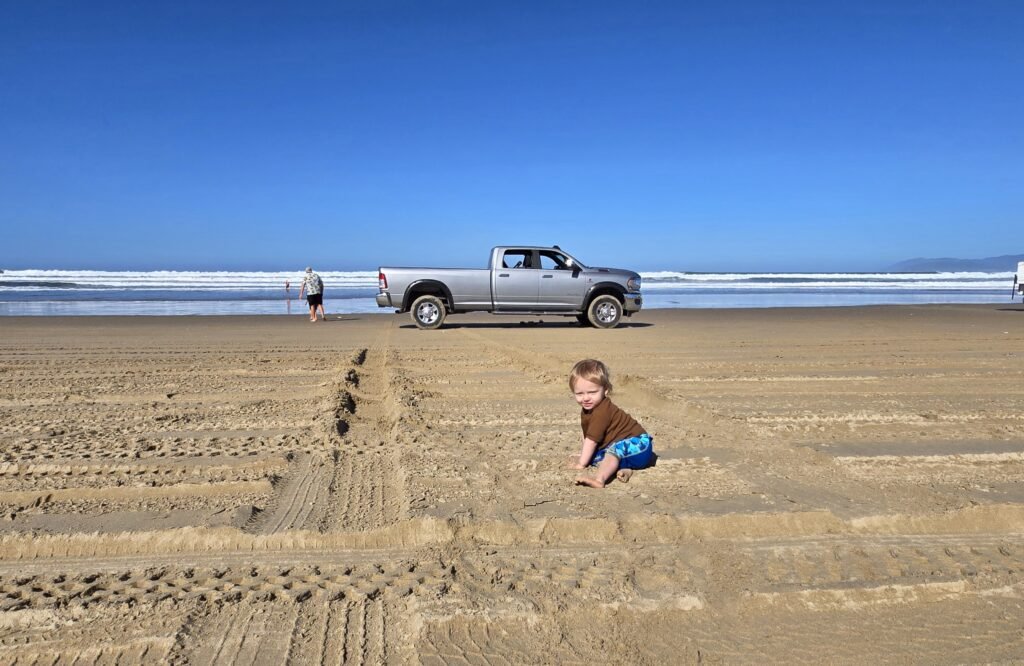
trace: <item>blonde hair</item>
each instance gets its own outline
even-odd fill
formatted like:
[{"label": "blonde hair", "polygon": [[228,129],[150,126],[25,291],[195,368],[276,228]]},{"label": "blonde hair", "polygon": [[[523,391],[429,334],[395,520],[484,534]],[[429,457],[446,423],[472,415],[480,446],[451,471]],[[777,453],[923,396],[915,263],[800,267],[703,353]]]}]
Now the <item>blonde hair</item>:
[{"label": "blonde hair", "polygon": [[575,385],[578,379],[583,379],[594,383],[603,387],[605,391],[610,393],[612,389],[612,384],[610,380],[610,372],[607,366],[601,361],[594,359],[585,359],[576,363],[571,370],[569,377],[569,386],[571,391],[575,391]]}]

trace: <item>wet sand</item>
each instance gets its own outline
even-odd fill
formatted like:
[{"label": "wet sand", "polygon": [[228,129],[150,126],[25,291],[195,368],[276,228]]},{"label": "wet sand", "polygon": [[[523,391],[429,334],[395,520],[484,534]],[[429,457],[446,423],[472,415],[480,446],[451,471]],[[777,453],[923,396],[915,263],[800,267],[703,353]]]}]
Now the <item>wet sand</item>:
[{"label": "wet sand", "polygon": [[[524,324],[514,317],[454,316],[442,331],[417,331],[405,315],[334,315],[316,326],[298,317],[2,318],[0,326],[0,663],[411,663],[435,664],[732,663],[1018,663],[1024,646],[1024,307],[951,305],[812,309],[646,311],[611,332],[581,328],[567,318]],[[578,451],[578,407],[569,396],[565,374],[580,357],[600,357],[613,369],[614,399],[654,434],[657,464],[601,491],[577,486],[564,460]]]}]

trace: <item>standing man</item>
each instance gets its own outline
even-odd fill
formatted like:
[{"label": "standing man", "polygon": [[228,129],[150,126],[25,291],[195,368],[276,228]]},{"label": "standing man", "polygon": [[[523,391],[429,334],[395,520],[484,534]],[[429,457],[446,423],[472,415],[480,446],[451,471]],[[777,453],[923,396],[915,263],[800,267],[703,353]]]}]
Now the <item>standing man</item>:
[{"label": "standing man", "polygon": [[310,312],[310,322],[317,322],[317,317],[316,312],[319,311],[325,321],[326,317],[323,306],[323,282],[319,275],[313,271],[311,267],[305,269],[305,276],[302,284],[300,288],[299,298],[301,299],[305,291]]}]

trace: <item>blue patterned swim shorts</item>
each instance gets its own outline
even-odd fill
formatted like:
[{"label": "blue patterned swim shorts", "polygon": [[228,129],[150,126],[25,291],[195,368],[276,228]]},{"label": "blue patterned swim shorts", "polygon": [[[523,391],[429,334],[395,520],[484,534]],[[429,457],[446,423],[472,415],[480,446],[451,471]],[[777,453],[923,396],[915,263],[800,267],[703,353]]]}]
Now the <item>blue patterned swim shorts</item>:
[{"label": "blue patterned swim shorts", "polygon": [[595,467],[603,460],[606,454],[610,454],[618,458],[620,462],[619,467],[623,469],[643,469],[649,465],[653,456],[653,438],[646,433],[639,436],[625,439],[617,442],[597,451],[590,464]]}]

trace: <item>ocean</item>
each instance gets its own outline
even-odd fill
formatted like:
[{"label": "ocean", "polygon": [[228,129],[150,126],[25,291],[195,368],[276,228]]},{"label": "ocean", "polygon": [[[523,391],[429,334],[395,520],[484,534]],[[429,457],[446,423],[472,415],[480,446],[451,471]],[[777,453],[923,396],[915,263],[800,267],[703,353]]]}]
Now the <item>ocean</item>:
[{"label": "ocean", "polygon": [[[256,314],[309,315],[304,303],[296,299],[303,274],[299,272],[165,271],[8,270],[0,274],[0,316],[139,315],[251,315]],[[1009,303],[1014,272],[880,273],[693,273],[673,271],[642,272],[645,308],[753,308],[945,303]],[[325,284],[325,311],[336,314],[389,312],[376,307],[377,271],[320,271]],[[285,280],[292,284],[286,295]]]}]

